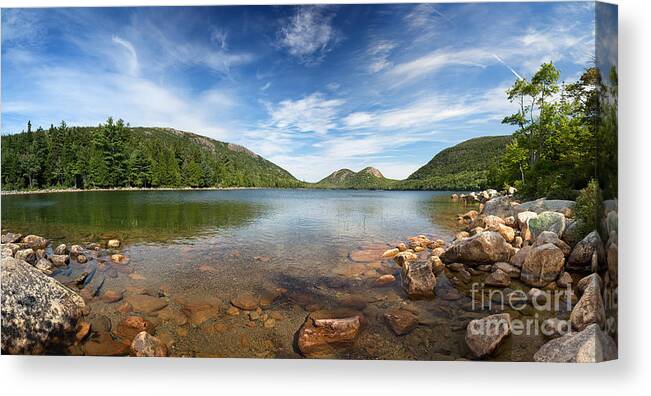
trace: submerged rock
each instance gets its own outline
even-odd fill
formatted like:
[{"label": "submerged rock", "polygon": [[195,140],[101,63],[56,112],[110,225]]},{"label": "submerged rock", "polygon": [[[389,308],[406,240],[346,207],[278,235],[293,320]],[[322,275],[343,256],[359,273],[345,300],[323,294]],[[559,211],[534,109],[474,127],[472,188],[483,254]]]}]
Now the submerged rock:
[{"label": "submerged rock", "polygon": [[126,297],[125,301],[131,305],[133,310],[137,312],[150,313],[158,311],[162,309],[168,305],[167,301],[161,298],[154,297],[146,295],[131,295]]},{"label": "submerged rock", "polygon": [[434,289],[436,285],[436,278],[433,272],[431,261],[426,262],[406,263],[403,267],[401,272],[402,286],[410,297],[432,297],[434,294]]},{"label": "submerged rock", "polygon": [[149,334],[145,331],[142,331],[135,336],[130,347],[132,356],[139,357],[166,357],[168,354],[167,346],[159,339]]},{"label": "submerged rock", "polygon": [[470,351],[475,358],[483,358],[490,355],[495,352],[500,345],[511,332],[511,319],[509,314],[500,314],[492,315],[479,319],[473,320],[468,324],[465,339],[467,345]]},{"label": "submerged rock", "polygon": [[416,316],[412,313],[406,310],[402,309],[396,309],[388,311],[384,314],[384,317],[392,331],[399,336],[406,334],[412,331],[418,324],[418,320]]},{"label": "submerged rock", "polygon": [[612,338],[605,333],[596,324],[592,324],[582,331],[567,334],[559,338],[553,339],[542,346],[534,355],[534,361],[539,362],[583,363],[593,363],[617,359],[618,354],[616,345]]},{"label": "submerged rock", "polygon": [[361,329],[363,321],[363,317],[360,313],[354,314],[349,312],[337,313],[333,313],[322,311],[318,311],[309,315],[298,334],[298,347],[301,353],[308,357],[327,357],[333,354],[341,347],[354,341],[357,337]]},{"label": "submerged rock", "polygon": [[63,346],[75,336],[77,322],[82,315],[85,305],[83,299],[77,294],[64,286],[54,279],[49,277],[25,262],[12,258],[4,258],[1,265],[2,271],[1,287],[2,291],[2,324],[2,352],[9,354],[41,354],[51,349]]},{"label": "submerged rock", "polygon": [[234,306],[243,310],[255,310],[259,305],[259,299],[252,294],[248,292],[244,292],[231,299],[231,302]]}]

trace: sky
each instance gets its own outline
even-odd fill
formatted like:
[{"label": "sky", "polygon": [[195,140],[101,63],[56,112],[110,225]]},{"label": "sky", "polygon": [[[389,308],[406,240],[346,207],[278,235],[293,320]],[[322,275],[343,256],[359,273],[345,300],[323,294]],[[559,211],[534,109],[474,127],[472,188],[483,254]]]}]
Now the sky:
[{"label": "sky", "polygon": [[513,133],[512,127],[500,124],[503,117],[515,111],[504,92],[519,77],[530,77],[543,62],[554,61],[564,81],[574,81],[595,57],[595,11],[593,2],[567,2],[559,3],[492,3],[284,6],[2,9],[2,134],[24,131],[27,122],[46,128],[63,120],[70,125],[98,125],[110,116],[123,119],[133,126],[160,126],[189,131],[247,147],[284,168],[301,180],[317,181],[341,167],[356,170],[373,165],[387,177],[403,179],[431,159],[438,151],[472,137]]}]

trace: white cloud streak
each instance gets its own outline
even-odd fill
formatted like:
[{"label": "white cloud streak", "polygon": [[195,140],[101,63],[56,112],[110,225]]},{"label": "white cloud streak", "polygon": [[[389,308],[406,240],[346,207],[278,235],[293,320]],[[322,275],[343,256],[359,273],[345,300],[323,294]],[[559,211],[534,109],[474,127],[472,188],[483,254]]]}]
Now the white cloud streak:
[{"label": "white cloud streak", "polygon": [[289,54],[299,59],[300,62],[307,64],[315,64],[321,62],[325,56],[340,39],[340,34],[332,25],[333,14],[328,12],[326,7],[322,6],[299,6],[295,14],[290,18],[289,22],[281,27],[279,34],[279,42],[280,46],[286,48]]}]

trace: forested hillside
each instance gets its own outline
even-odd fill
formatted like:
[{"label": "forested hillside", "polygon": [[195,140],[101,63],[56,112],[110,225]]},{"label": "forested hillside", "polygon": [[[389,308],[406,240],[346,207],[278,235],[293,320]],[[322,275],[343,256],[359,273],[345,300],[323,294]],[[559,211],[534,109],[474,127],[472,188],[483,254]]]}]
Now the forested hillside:
[{"label": "forested hillside", "polygon": [[458,190],[476,190],[488,187],[489,168],[504,152],[512,136],[485,136],[471,139],[445,149],[438,153],[425,165],[420,168],[398,185],[402,188],[409,189]]},{"label": "forested hillside", "polygon": [[106,123],[97,127],[69,127],[63,122],[58,126],[33,131],[29,123],[26,131],[18,134],[2,136],[2,186],[4,190],[62,187],[90,188],[137,187],[298,187],[304,185],[285,170],[243,147],[218,141],[191,133],[165,128],[130,128],[120,120],[115,122],[110,118]]},{"label": "forested hillside", "polygon": [[371,167],[367,167],[358,172],[354,172],[349,169],[341,169],[336,171],[312,186],[316,188],[349,189],[366,189],[370,190],[379,189],[392,189],[397,180],[385,178],[378,169]]}]

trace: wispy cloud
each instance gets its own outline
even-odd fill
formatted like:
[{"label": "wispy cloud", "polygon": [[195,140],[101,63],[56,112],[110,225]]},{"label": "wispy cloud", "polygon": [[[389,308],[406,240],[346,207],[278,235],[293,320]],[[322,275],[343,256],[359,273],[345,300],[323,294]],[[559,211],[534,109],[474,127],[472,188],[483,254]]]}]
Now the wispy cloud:
[{"label": "wispy cloud", "polygon": [[279,34],[279,41],[281,46],[287,49],[289,54],[299,59],[300,62],[307,64],[315,64],[320,62],[323,58],[341,38],[340,33],[333,27],[332,22],[335,13],[330,12],[327,7],[314,5],[314,6],[298,6],[295,13],[288,22],[281,27]]},{"label": "wispy cloud", "polygon": [[367,49],[367,54],[371,61],[368,67],[369,73],[376,73],[381,71],[391,66],[392,64],[388,59],[390,52],[395,48],[396,44],[391,41],[385,40],[381,40],[376,42],[371,46]]},{"label": "wispy cloud", "polygon": [[266,105],[270,118],[270,124],[276,128],[287,129],[299,132],[313,132],[321,134],[325,134],[329,130],[337,127],[336,118],[338,108],[346,102],[341,99],[326,99],[324,95],[319,92],[315,93],[297,100],[284,100],[276,105],[270,104]]},{"label": "wispy cloud", "polygon": [[139,66],[137,54],[135,49],[132,44],[128,41],[121,38],[117,36],[113,36],[112,41],[122,47],[127,51],[128,55],[128,65],[129,73],[134,76],[137,76],[139,72]]}]

